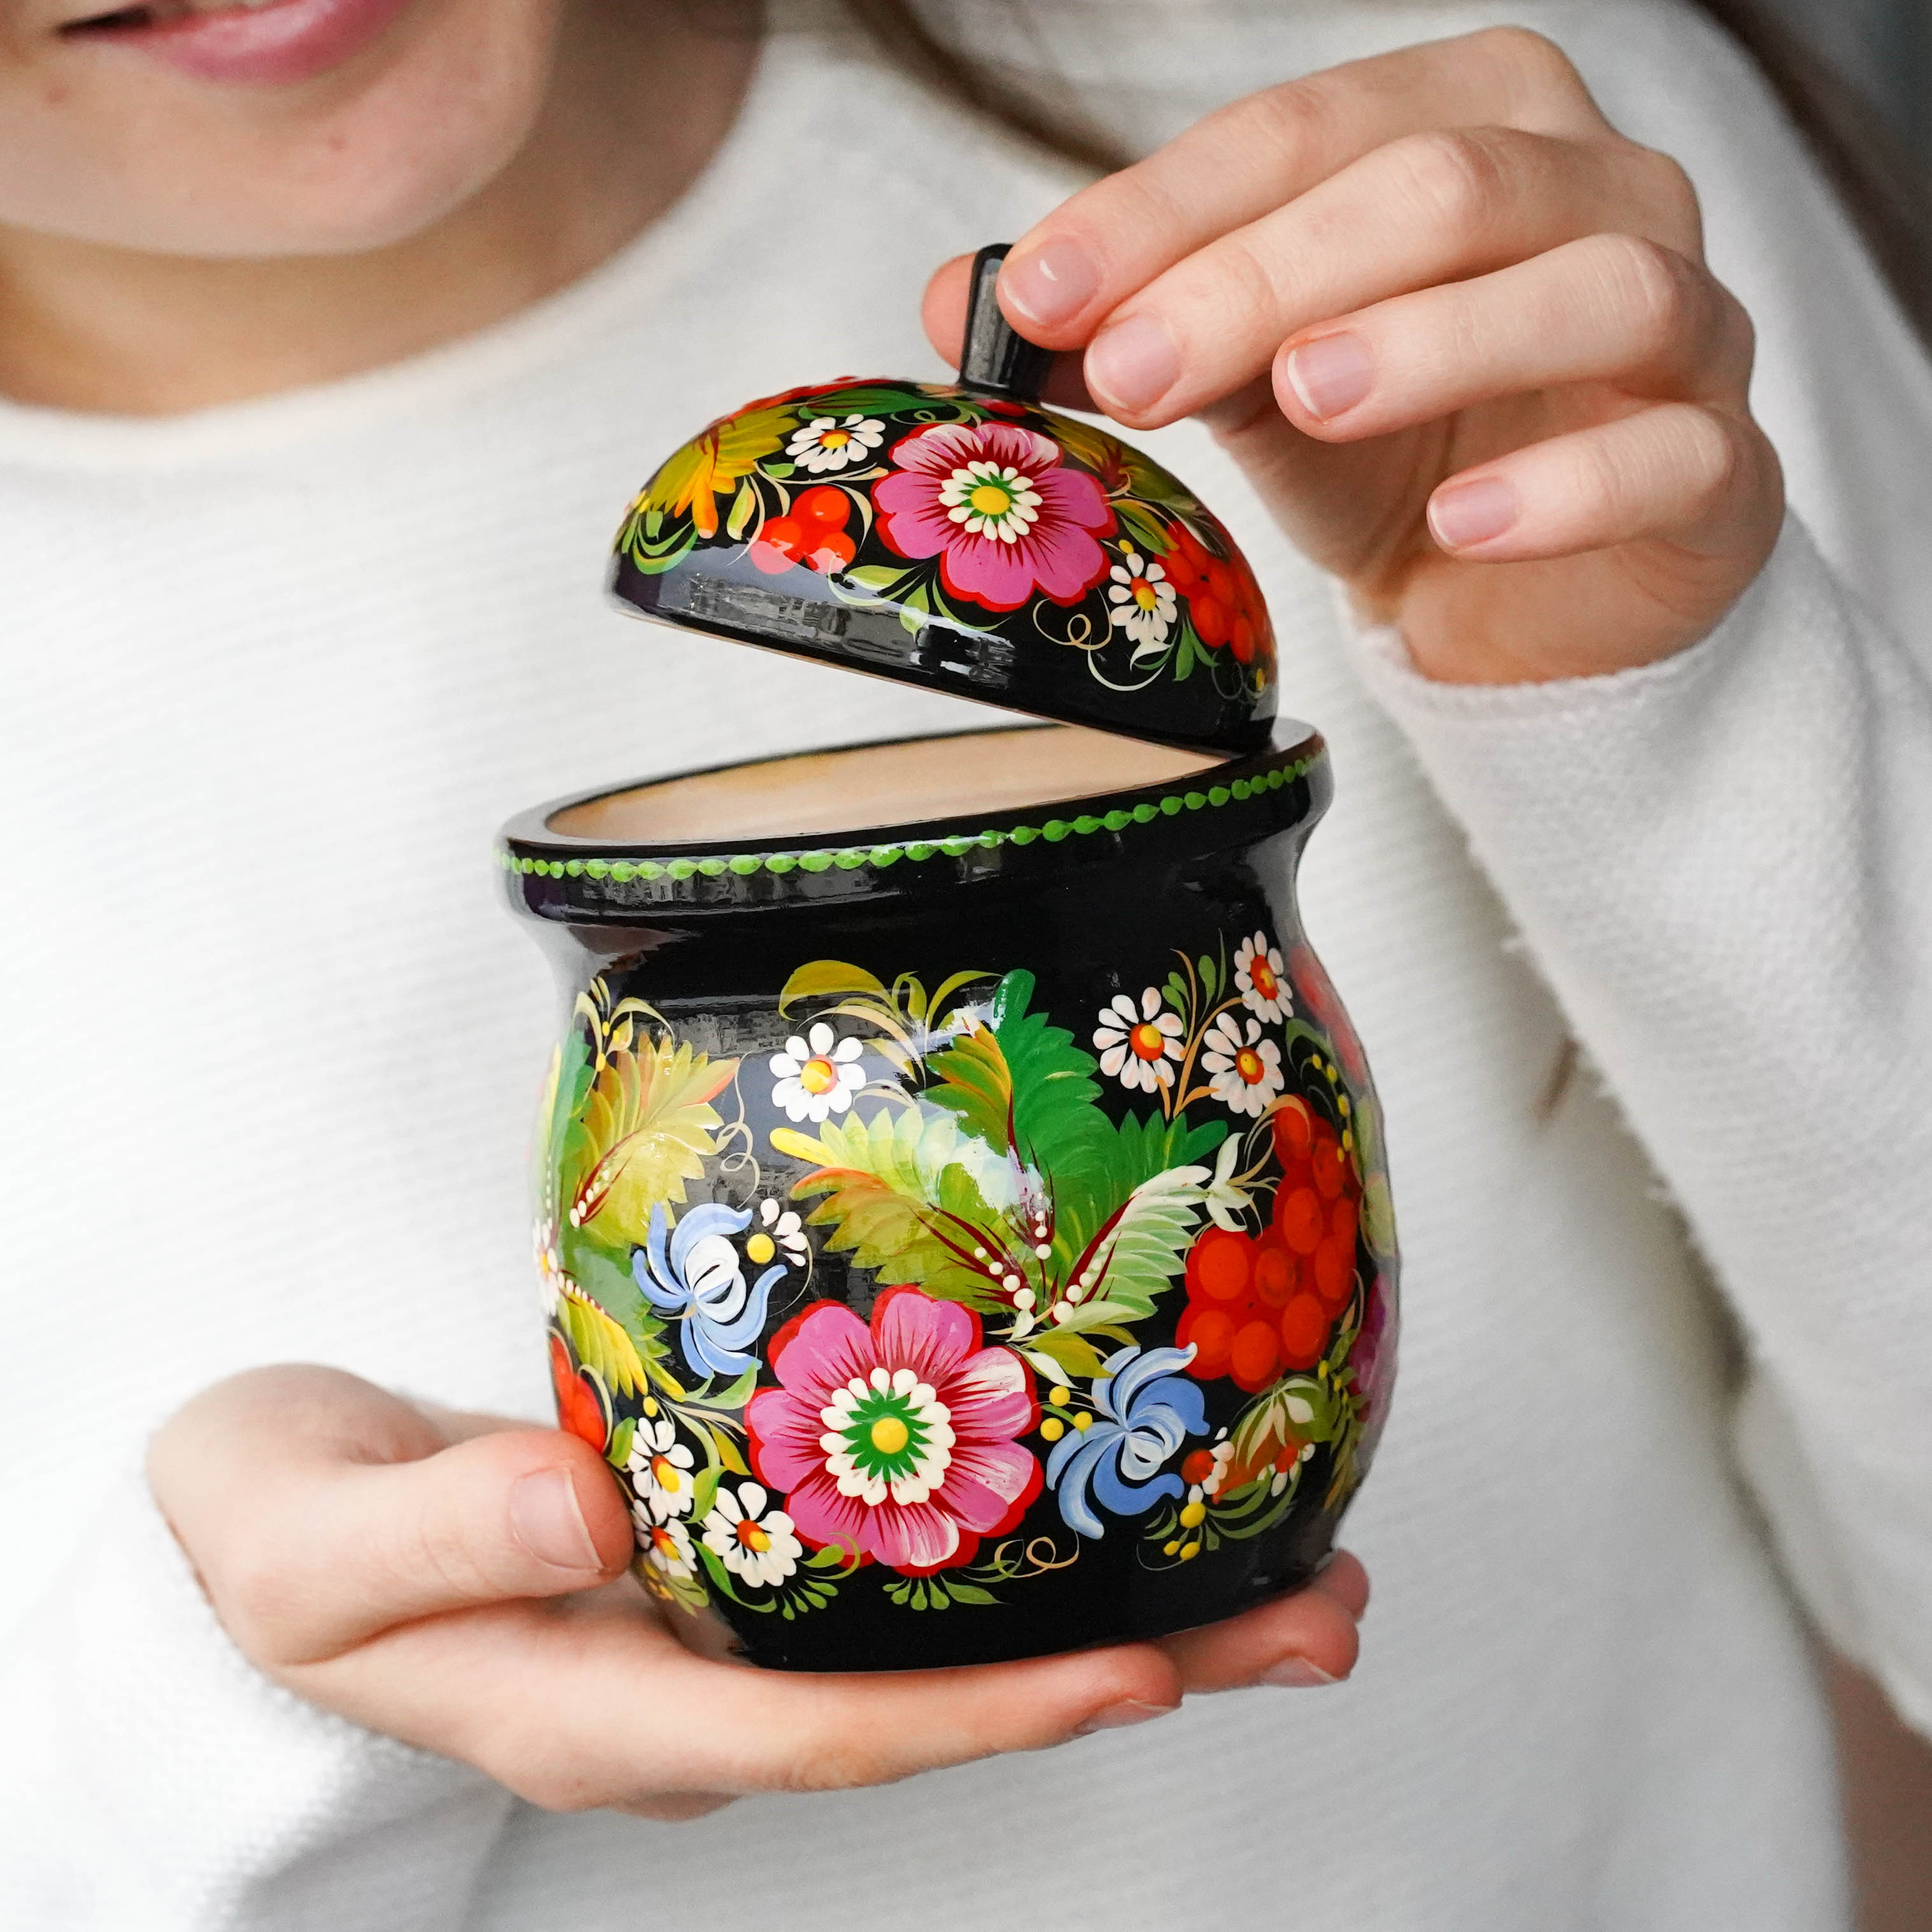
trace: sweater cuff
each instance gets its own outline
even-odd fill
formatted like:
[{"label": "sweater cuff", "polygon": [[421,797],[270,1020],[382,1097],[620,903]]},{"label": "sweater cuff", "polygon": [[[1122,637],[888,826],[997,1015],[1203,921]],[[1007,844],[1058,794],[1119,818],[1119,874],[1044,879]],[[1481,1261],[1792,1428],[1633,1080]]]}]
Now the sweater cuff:
[{"label": "sweater cuff", "polygon": [[140,1475],[130,1472],[82,1550],[0,1658],[0,1705],[8,1711],[7,1744],[0,1754],[0,1924],[58,1924],[84,1932],[134,1924],[181,1928],[354,1925],[362,1932],[415,1932],[460,1924],[476,1876],[513,1801],[479,1772],[369,1731],[308,1704],[260,1673],[227,1637]]},{"label": "sweater cuff", "polygon": [[1336,590],[1345,634],[1354,638],[1363,676],[1374,698],[1417,745],[1478,737],[1528,762],[1546,750],[1552,757],[1552,782],[1561,782],[1562,743],[1578,730],[1641,730],[1647,718],[1696,698],[1747,652],[1770,613],[1831,593],[1825,567],[1802,525],[1789,514],[1765,568],[1716,627],[1699,642],[1656,662],[1605,675],[1506,685],[1461,684],[1433,680],[1420,672],[1397,627],[1363,625],[1338,584]]}]

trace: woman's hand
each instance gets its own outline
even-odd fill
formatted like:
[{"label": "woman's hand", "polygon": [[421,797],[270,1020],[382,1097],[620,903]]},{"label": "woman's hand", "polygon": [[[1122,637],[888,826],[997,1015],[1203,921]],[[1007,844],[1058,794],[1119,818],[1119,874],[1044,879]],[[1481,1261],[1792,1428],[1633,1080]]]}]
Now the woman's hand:
[{"label": "woman's hand", "polygon": [[880,1783],[1002,1752],[1038,1749],[1167,1712],[1189,1691],[1332,1681],[1352,1668],[1367,1583],[1354,1558],[1340,1556],[1312,1588],[1222,1624],[1169,1640],[1006,1665],[872,1676],[780,1675],[724,1660],[715,1629],[696,1618],[677,1634],[626,1572],[633,1533],[620,1488],[602,1459],[576,1436],[484,1418],[424,1412],[350,1376],[316,1367],[253,1371],[204,1392],[164,1426],[149,1455],[150,1483],[227,1631],[260,1668],[308,1700],[382,1732],[476,1765],[530,1802],[554,1809],[618,1808],[664,1820],[692,1818],[751,1792],[824,1790]]},{"label": "woman's hand", "polygon": [[[1014,246],[999,285],[1002,308],[1028,338],[1084,358],[1049,394],[1142,428],[1201,415],[1240,461],[1294,538],[1347,585],[1365,616],[1398,625],[1420,669],[1445,682],[1515,682],[1613,671],[1664,658],[1706,634],[1757,574],[1775,540],[1784,508],[1778,461],[1747,406],[1754,336],[1745,313],[1704,266],[1697,200],[1681,167],[1612,129],[1561,50],[1534,33],[1506,28],[1407,50],[1274,88],[1220,110],[1144,160],[1073,196]],[[926,319],[936,346],[956,352],[964,314],[964,266],[950,263],[933,281]]]}]

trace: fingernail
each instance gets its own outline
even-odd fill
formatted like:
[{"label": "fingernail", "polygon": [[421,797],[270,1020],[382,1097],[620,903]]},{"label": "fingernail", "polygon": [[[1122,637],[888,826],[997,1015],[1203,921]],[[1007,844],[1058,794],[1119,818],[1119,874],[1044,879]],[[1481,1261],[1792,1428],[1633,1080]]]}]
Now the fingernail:
[{"label": "fingernail", "polygon": [[1480,478],[1446,487],[1436,494],[1428,508],[1428,522],[1438,544],[1448,550],[1466,548],[1491,540],[1508,531],[1518,520],[1520,508],[1515,490],[1502,478]]},{"label": "fingernail", "polygon": [[1052,238],[1022,254],[1010,256],[1000,272],[1000,289],[1004,305],[1022,320],[1048,328],[1071,320],[1093,298],[1100,281],[1097,268],[1084,246],[1064,237]]},{"label": "fingernail", "polygon": [[1259,1682],[1279,1688],[1308,1688],[1332,1684],[1340,1681],[1303,1657],[1290,1655],[1262,1673]]},{"label": "fingernail", "polygon": [[602,1569],[601,1560],[580,1510],[572,1478],[566,1471],[553,1469],[530,1472],[513,1484],[508,1502],[512,1531],[527,1550],[544,1562],[560,1568],[595,1572]]},{"label": "fingernail", "polygon": [[1354,407],[1366,397],[1372,384],[1372,361],[1367,348],[1358,336],[1343,332],[1298,344],[1286,358],[1286,372],[1290,385],[1304,410],[1318,420],[1326,421]]},{"label": "fingernail", "polygon": [[1082,1724],[1073,1735],[1083,1736],[1101,1731],[1130,1726],[1169,1714],[1178,1706],[1162,1706],[1130,1700],[1105,1708]]},{"label": "fingernail", "polygon": [[1103,400],[1131,412],[1148,408],[1173,386],[1180,371],[1178,356],[1166,325],[1152,316],[1132,316],[1108,327],[1096,337],[1087,351],[1084,369],[1090,388]]}]

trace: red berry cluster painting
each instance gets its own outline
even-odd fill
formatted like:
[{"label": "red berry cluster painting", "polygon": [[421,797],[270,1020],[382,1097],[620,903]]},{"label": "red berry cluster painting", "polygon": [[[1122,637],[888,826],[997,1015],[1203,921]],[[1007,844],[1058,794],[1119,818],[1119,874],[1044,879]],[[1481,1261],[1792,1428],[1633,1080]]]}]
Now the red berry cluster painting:
[{"label": "red berry cluster painting", "polygon": [[1204,1380],[1225,1375],[1250,1392],[1266,1388],[1282,1369],[1310,1370],[1321,1358],[1330,1330],[1354,1294],[1363,1184],[1334,1128],[1316,1119],[1305,1100],[1287,1095],[1270,1115],[1272,1142],[1280,1167],[1268,1226],[1256,1236],[1217,1226],[1204,1229],[1190,1252],[1185,1272],[1189,1306],[1179,1325],[1177,1342],[1196,1351],[1188,1372]]}]

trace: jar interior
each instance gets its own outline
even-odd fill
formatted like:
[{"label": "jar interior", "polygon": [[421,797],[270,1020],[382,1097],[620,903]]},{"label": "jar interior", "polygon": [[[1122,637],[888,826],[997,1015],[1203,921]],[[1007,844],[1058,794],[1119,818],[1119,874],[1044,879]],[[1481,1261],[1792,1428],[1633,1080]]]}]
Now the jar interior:
[{"label": "jar interior", "polygon": [[1052,724],[846,748],[766,760],[656,782],[572,805],[550,814],[546,826],[556,834],[630,846],[802,838],[1074,803],[1083,799],[1172,783],[1214,769],[1222,760],[1077,726]]}]

